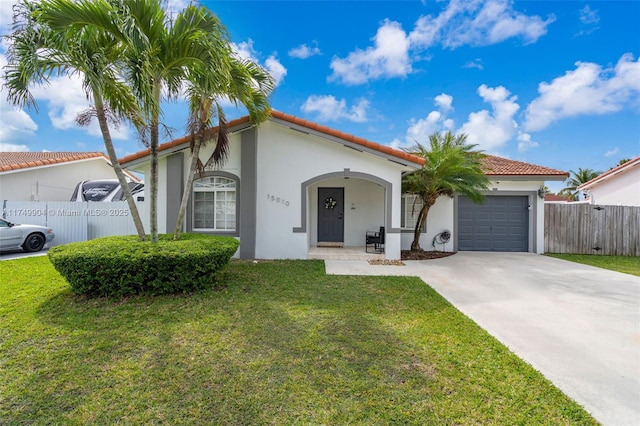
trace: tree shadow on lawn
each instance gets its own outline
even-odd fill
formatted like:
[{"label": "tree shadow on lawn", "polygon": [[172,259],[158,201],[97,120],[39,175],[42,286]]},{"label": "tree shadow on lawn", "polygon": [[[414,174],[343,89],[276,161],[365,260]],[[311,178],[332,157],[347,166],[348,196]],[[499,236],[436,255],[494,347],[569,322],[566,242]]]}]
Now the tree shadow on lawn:
[{"label": "tree shadow on lawn", "polygon": [[[403,277],[334,277],[325,275],[322,262],[235,262],[224,271],[225,288],[184,296],[133,297],[122,302],[76,297],[69,292],[61,292],[38,307],[38,320],[57,332],[55,338],[39,337],[39,357],[24,369],[19,393],[9,396],[15,407],[12,421],[93,422],[146,422],[240,424],[297,423],[457,423],[518,422],[517,418],[565,422],[582,418],[585,414],[571,402],[564,414],[547,409],[546,398],[563,398],[556,389],[418,279]],[[541,392],[530,391],[543,385]]]}]

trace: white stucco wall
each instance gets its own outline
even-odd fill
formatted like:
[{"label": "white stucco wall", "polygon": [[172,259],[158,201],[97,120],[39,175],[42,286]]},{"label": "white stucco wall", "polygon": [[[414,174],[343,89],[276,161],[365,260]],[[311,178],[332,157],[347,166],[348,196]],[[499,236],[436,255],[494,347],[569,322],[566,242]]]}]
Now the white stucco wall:
[{"label": "white stucco wall", "polygon": [[591,199],[591,204],[612,205],[635,206],[640,206],[640,166],[634,166],[631,170],[612,176],[600,183],[590,189]]},{"label": "white stucco wall", "polygon": [[[435,236],[441,232],[447,230],[451,232],[452,236],[449,243],[443,245],[437,244],[435,249],[439,251],[445,251],[449,252],[453,251],[454,214],[454,200],[447,196],[439,198],[434,206],[430,210],[427,217],[427,222],[426,231],[421,234],[420,241],[420,245],[423,250],[434,250],[432,243]],[[402,234],[402,250],[409,250],[414,237],[414,229],[404,228]]]},{"label": "white stucco wall", "polygon": [[[220,167],[213,167],[207,170],[220,170],[228,172],[241,177],[241,142],[240,144],[241,135],[240,131],[232,134],[228,136],[229,142],[229,154],[224,164]],[[216,145],[212,142],[201,149],[199,157],[204,164],[209,158],[214,150]],[[190,151],[186,149],[182,151],[184,154],[184,163],[185,181],[188,175],[190,162]]]},{"label": "white stucco wall", "polygon": [[112,167],[102,158],[93,158],[77,161],[22,169],[0,173],[0,200],[23,201],[69,201],[77,184],[82,180],[101,179],[112,179],[117,177]]},{"label": "white stucco wall", "polygon": [[[317,213],[317,186],[345,186],[345,244],[363,246],[364,232],[368,229],[376,229],[382,225],[386,208],[382,199],[377,211],[366,211],[365,206],[371,206],[383,197],[384,189],[375,184],[357,179],[333,179],[315,183],[307,192],[307,214],[306,233],[293,232],[293,228],[302,226],[301,219],[302,204],[301,183],[328,173],[343,172],[346,167],[353,173],[370,174],[391,183],[399,203],[400,197],[400,186],[402,166],[375,155],[357,151],[318,137],[305,134],[268,121],[258,129],[257,227],[256,246],[256,256],[260,258],[306,258],[309,246],[317,240],[315,217]],[[386,255],[391,258],[399,257],[400,245],[400,234],[387,234]],[[400,209],[397,203],[397,213],[390,218],[393,227],[400,228]],[[360,214],[363,218],[362,224],[355,221]],[[352,202],[357,207],[354,211],[350,209]]]}]

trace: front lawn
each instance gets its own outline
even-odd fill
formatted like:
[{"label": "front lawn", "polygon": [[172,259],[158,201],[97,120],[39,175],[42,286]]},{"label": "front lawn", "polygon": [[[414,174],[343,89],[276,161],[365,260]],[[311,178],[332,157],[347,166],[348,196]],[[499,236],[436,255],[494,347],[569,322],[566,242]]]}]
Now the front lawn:
[{"label": "front lawn", "polygon": [[353,424],[362,425],[413,424],[417,425],[504,424],[596,424],[586,412],[417,278],[399,277],[342,277],[325,275],[322,261],[231,262],[214,290],[185,296],[133,297],[121,300],[91,299],[73,295],[45,256],[0,262],[0,424],[205,424],[228,425],[269,424]]},{"label": "front lawn", "polygon": [[619,272],[640,276],[640,257],[622,256],[583,255],[579,254],[561,254],[547,253],[548,256],[565,260],[589,265]]}]

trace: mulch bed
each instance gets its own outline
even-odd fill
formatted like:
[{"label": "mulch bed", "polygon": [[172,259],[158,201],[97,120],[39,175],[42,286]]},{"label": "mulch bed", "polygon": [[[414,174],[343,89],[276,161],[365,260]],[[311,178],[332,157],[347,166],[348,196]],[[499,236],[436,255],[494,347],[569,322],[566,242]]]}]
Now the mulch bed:
[{"label": "mulch bed", "polygon": [[421,251],[417,251],[401,250],[401,260],[425,260],[436,259],[450,256],[455,254],[455,252],[426,251],[422,250]]},{"label": "mulch bed", "polygon": [[424,250],[419,251],[415,251],[403,250],[401,253],[401,260],[393,260],[383,259],[369,260],[368,263],[372,265],[383,265],[404,266],[403,260],[425,260],[436,259],[450,256],[455,254],[455,252],[424,251]]}]

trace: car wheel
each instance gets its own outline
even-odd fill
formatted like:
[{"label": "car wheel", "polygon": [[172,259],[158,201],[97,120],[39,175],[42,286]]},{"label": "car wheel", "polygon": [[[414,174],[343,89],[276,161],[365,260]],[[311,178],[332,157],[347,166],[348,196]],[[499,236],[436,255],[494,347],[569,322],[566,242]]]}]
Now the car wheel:
[{"label": "car wheel", "polygon": [[23,245],[24,250],[28,252],[34,252],[42,250],[45,244],[45,238],[40,234],[30,234],[26,239]]}]

